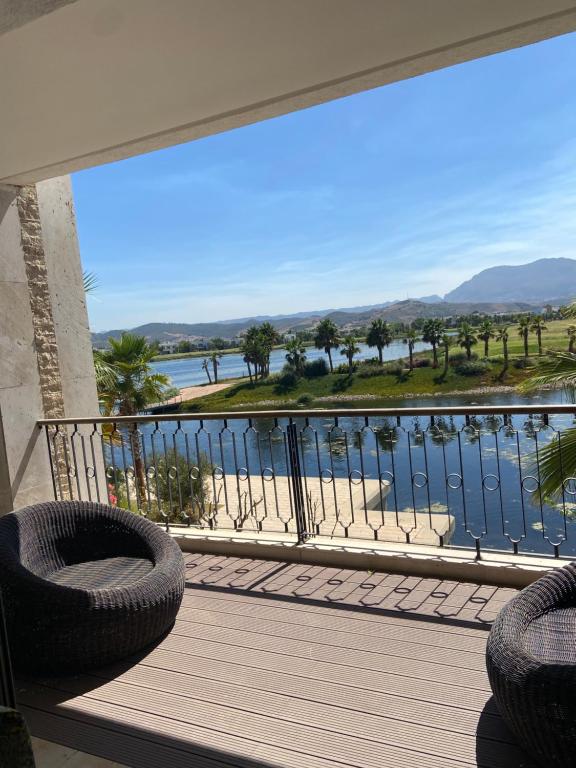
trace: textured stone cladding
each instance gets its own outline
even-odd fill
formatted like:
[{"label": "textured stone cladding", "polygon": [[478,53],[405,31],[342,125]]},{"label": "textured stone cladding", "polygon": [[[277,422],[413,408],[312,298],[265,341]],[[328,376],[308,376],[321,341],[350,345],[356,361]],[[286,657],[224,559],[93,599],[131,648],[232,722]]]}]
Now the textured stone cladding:
[{"label": "textured stone cladding", "polygon": [[26,186],[21,188],[17,198],[17,203],[21,232],[21,238],[33,319],[34,337],[44,414],[45,418],[61,418],[65,417],[62,384],[59,365],[58,352],[45,257],[37,194],[35,186]]}]

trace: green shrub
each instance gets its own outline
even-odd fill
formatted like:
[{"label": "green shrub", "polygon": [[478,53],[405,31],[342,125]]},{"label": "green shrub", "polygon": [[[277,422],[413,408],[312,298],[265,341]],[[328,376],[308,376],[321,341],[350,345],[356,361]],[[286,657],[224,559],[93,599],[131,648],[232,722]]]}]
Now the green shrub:
[{"label": "green shrub", "polygon": [[487,361],[493,364],[503,364],[504,362],[504,357],[501,355],[496,355],[494,356],[490,356]]},{"label": "green shrub", "polygon": [[459,375],[466,376],[478,376],[483,374],[490,370],[491,366],[486,360],[472,360],[468,361],[464,361],[457,364],[454,368],[455,372]]},{"label": "green shrub", "polygon": [[167,520],[172,523],[199,522],[203,512],[208,512],[211,503],[210,492],[210,482],[213,468],[207,456],[201,452],[199,457],[191,455],[189,464],[186,454],[170,449],[165,454],[160,445],[156,447],[163,452],[152,462],[152,454],[147,459],[148,469],[145,473],[143,491],[139,494],[136,489],[136,480],[132,479],[128,481],[130,490],[128,490],[126,478],[121,470],[116,470],[115,477],[108,481],[108,493],[110,503],[135,512],[142,512],[150,519],[157,522],[163,522]]},{"label": "green shrub", "polygon": [[[334,373],[339,374],[343,374],[348,375],[350,371],[348,363],[342,363],[334,368]],[[352,372],[355,372],[358,368],[358,363],[354,362],[352,366]]]},{"label": "green shrub", "polygon": [[327,363],[324,357],[319,358],[305,363],[303,369],[303,376],[308,379],[320,377],[328,375],[329,371]]},{"label": "green shrub", "polygon": [[432,363],[431,359],[427,357],[423,358],[418,358],[414,359],[414,363],[413,361],[414,368],[421,368],[430,367]]},{"label": "green shrub", "polygon": [[402,376],[404,370],[404,366],[403,361],[396,361],[388,364],[383,367],[383,372],[387,375]]},{"label": "green shrub", "polygon": [[313,395],[307,392],[304,392],[298,397],[296,401],[298,405],[306,406],[311,404],[314,400]]},{"label": "green shrub", "polygon": [[512,365],[517,369],[523,369],[528,368],[533,366],[533,363],[530,358],[521,357],[514,360]]},{"label": "green shrub", "polygon": [[369,378],[383,375],[385,371],[384,367],[378,364],[374,364],[366,365],[364,364],[359,367],[358,374],[359,378]]},{"label": "green shrub", "polygon": [[277,392],[285,392],[295,388],[298,384],[299,378],[297,373],[291,366],[285,365],[278,377],[276,387]]},{"label": "green shrub", "polygon": [[472,352],[470,360],[468,360],[466,352],[463,350],[454,352],[449,355],[449,363],[455,366],[460,363],[465,362],[476,361],[478,358],[478,353]]}]

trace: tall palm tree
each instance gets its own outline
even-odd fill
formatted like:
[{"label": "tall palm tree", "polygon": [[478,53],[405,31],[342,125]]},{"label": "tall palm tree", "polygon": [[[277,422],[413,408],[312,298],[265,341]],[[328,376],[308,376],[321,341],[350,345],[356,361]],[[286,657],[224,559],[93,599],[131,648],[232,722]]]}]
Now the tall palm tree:
[{"label": "tall palm tree", "polygon": [[279,333],[270,322],[264,322],[259,327],[260,348],[261,356],[261,360],[260,364],[262,377],[265,377],[269,375],[270,362],[270,355],[275,345],[281,341]]},{"label": "tall palm tree", "polygon": [[530,315],[526,315],[521,317],[518,323],[518,335],[522,338],[523,342],[524,350],[524,355],[527,359],[529,355],[528,346],[528,342],[529,334],[531,329],[532,321]]},{"label": "tall palm tree", "polygon": [[381,366],[383,363],[383,348],[389,346],[393,339],[392,332],[387,322],[378,317],[377,319],[373,320],[367,334],[366,341],[369,347],[376,347],[378,350],[379,362]]},{"label": "tall palm tree", "polygon": [[457,342],[459,346],[465,349],[467,358],[469,361],[471,358],[471,350],[478,340],[474,332],[474,328],[467,322],[463,322],[458,330]]},{"label": "tall palm tree", "polygon": [[286,360],[295,370],[297,374],[301,375],[303,371],[306,358],[306,350],[302,340],[295,338],[286,343],[287,354],[285,356]]},{"label": "tall palm tree", "polygon": [[494,338],[495,333],[494,330],[494,324],[492,320],[485,318],[479,328],[477,335],[480,340],[484,342],[484,356],[486,359],[489,355],[489,343],[490,339]]},{"label": "tall palm tree", "polygon": [[414,329],[410,328],[405,334],[404,338],[403,343],[408,345],[409,361],[409,370],[412,371],[414,367],[414,363],[413,358],[414,347],[419,338],[418,334]]},{"label": "tall palm tree", "polygon": [[258,362],[261,357],[260,350],[260,336],[258,326],[253,325],[246,330],[241,347],[244,362],[247,363],[250,380],[252,383],[252,365],[254,368],[254,377],[258,379]]},{"label": "tall palm tree", "polygon": [[542,333],[547,330],[547,326],[545,325],[543,317],[537,316],[532,319],[530,330],[536,334],[538,347],[538,354],[542,356]]},{"label": "tall palm tree", "polygon": [[202,364],[202,368],[206,373],[208,380],[209,384],[213,383],[211,378],[209,362],[207,358],[204,358]]},{"label": "tall palm tree", "polygon": [[324,318],[317,326],[314,338],[315,347],[319,349],[323,349],[328,356],[330,371],[333,372],[332,349],[338,349],[341,343],[341,340],[338,328],[330,318]]},{"label": "tall palm tree", "polygon": [[222,354],[217,351],[212,351],[209,355],[210,360],[212,365],[214,378],[214,383],[218,383],[218,367],[220,364],[220,359],[222,358]]},{"label": "tall palm tree", "polygon": [[496,335],[496,341],[501,342],[503,346],[504,366],[502,371],[500,375],[501,378],[504,378],[508,369],[509,365],[509,356],[508,347],[509,333],[508,326],[503,326],[498,329]]},{"label": "tall palm tree", "polygon": [[[156,347],[148,343],[145,337],[129,333],[123,333],[120,339],[109,338],[109,349],[101,354],[102,361],[113,371],[113,376],[100,383],[99,394],[105,415],[131,416],[137,414],[153,403],[162,402],[170,392],[170,380],[168,376],[154,372],[151,362],[156,353]],[[146,491],[145,470],[139,433],[136,428],[129,431],[129,437],[134,466],[136,489],[141,504],[144,500]]]},{"label": "tall palm tree", "polygon": [[433,358],[433,368],[438,368],[438,363],[437,348],[441,341],[444,330],[444,322],[439,319],[430,319],[425,321],[422,330],[422,340],[428,343],[432,346]]},{"label": "tall palm tree", "polygon": [[447,377],[449,366],[449,349],[453,342],[453,337],[445,333],[442,337],[441,341],[444,352],[444,366],[442,374],[442,379],[445,379]]},{"label": "tall palm tree", "polygon": [[574,345],[576,341],[576,325],[571,325],[566,328],[566,333],[568,336],[569,343],[568,350],[569,353],[574,353]]},{"label": "tall palm tree", "polygon": [[349,374],[353,373],[353,357],[360,352],[360,348],[357,346],[355,337],[350,333],[343,338],[340,351],[342,355],[345,355],[347,359],[349,368]]}]

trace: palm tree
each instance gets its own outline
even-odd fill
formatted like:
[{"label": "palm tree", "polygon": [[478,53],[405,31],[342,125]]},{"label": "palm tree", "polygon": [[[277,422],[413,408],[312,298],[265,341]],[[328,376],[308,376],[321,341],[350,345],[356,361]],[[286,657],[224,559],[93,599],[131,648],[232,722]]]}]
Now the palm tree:
[{"label": "palm tree", "polygon": [[344,336],[342,342],[340,352],[347,357],[349,369],[349,374],[353,374],[353,357],[360,352],[360,348],[357,346],[355,337],[351,334]]},{"label": "palm tree", "polygon": [[528,346],[528,339],[531,328],[532,323],[530,315],[526,315],[521,317],[518,323],[518,335],[522,338],[523,342],[524,350],[524,355],[526,359],[529,355]]},{"label": "palm tree", "polygon": [[445,379],[448,373],[449,365],[449,349],[453,342],[453,337],[445,333],[442,337],[441,341],[444,351],[444,366],[442,374],[442,379]]},{"label": "palm tree", "polygon": [[[101,380],[99,392],[105,415],[131,416],[137,414],[153,403],[162,402],[170,392],[170,380],[168,376],[154,372],[151,362],[156,353],[156,347],[148,343],[145,337],[123,332],[120,339],[109,338],[109,349],[102,353],[101,359],[114,374],[106,380]],[[137,492],[140,503],[144,500],[146,491],[145,470],[139,434],[135,426],[129,433],[129,437],[134,465],[135,480]]]},{"label": "palm tree", "polygon": [[440,343],[444,332],[444,324],[442,320],[438,319],[430,319],[425,321],[422,330],[422,340],[428,343],[432,346],[433,356],[433,368],[437,368],[438,364],[437,347]]},{"label": "palm tree", "polygon": [[222,354],[218,351],[214,351],[210,353],[209,357],[212,364],[214,377],[214,383],[218,383],[218,367],[220,364],[219,360],[222,358]]},{"label": "palm tree", "polygon": [[566,328],[566,333],[568,336],[569,343],[568,350],[569,353],[574,353],[574,345],[576,341],[576,326],[571,325]]},{"label": "palm tree", "polygon": [[369,347],[376,347],[378,350],[379,362],[381,366],[383,363],[383,348],[389,346],[393,339],[392,333],[388,323],[380,318],[373,320],[368,331],[366,341]]},{"label": "palm tree", "polygon": [[497,331],[496,337],[496,341],[501,342],[503,346],[504,366],[500,376],[503,379],[509,367],[509,360],[508,345],[509,335],[508,326],[501,326]]},{"label": "palm tree", "polygon": [[297,374],[301,375],[303,370],[306,359],[306,351],[303,343],[299,338],[295,338],[286,343],[287,354],[285,356],[286,360],[295,370]]},{"label": "palm tree", "polygon": [[251,366],[254,366],[254,377],[258,379],[258,361],[261,357],[260,350],[260,341],[259,328],[255,325],[249,327],[245,332],[243,341],[241,347],[244,362],[247,363],[250,380],[252,383],[252,370]]},{"label": "palm tree", "polygon": [[417,332],[413,329],[409,329],[406,333],[404,338],[403,343],[408,345],[409,359],[409,370],[412,371],[414,367],[413,356],[414,348],[415,344],[419,339]]},{"label": "palm tree", "polygon": [[328,355],[330,372],[333,373],[332,349],[336,349],[340,346],[341,340],[337,326],[334,323],[330,318],[324,318],[317,326],[314,338],[314,343],[316,348],[321,349]]},{"label": "palm tree", "polygon": [[210,385],[212,383],[209,366],[209,360],[205,358],[202,363],[202,369],[206,372],[208,379]]},{"label": "palm tree", "polygon": [[474,328],[467,322],[463,322],[458,330],[457,342],[459,346],[465,349],[467,358],[469,361],[471,358],[471,348],[476,344],[478,340],[474,333]]},{"label": "palm tree", "polygon": [[269,375],[270,355],[275,345],[281,341],[280,337],[277,331],[270,322],[263,322],[258,328],[258,334],[260,341],[260,358],[261,376],[265,377]]},{"label": "palm tree", "polygon": [[548,329],[546,325],[545,325],[543,317],[537,316],[532,319],[530,329],[536,334],[538,346],[538,354],[542,356],[542,332]]},{"label": "palm tree", "polygon": [[486,318],[481,324],[477,335],[480,340],[484,342],[484,356],[486,359],[489,355],[489,343],[490,339],[494,338],[494,324],[492,320]]}]

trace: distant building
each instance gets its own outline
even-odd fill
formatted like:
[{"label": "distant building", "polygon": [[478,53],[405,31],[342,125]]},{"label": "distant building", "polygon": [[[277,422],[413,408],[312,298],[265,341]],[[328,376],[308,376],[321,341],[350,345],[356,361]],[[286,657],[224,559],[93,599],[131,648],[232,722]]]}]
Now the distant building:
[{"label": "distant building", "polygon": [[164,354],[173,354],[178,351],[179,341],[164,341],[159,343],[158,347],[160,352]]}]

